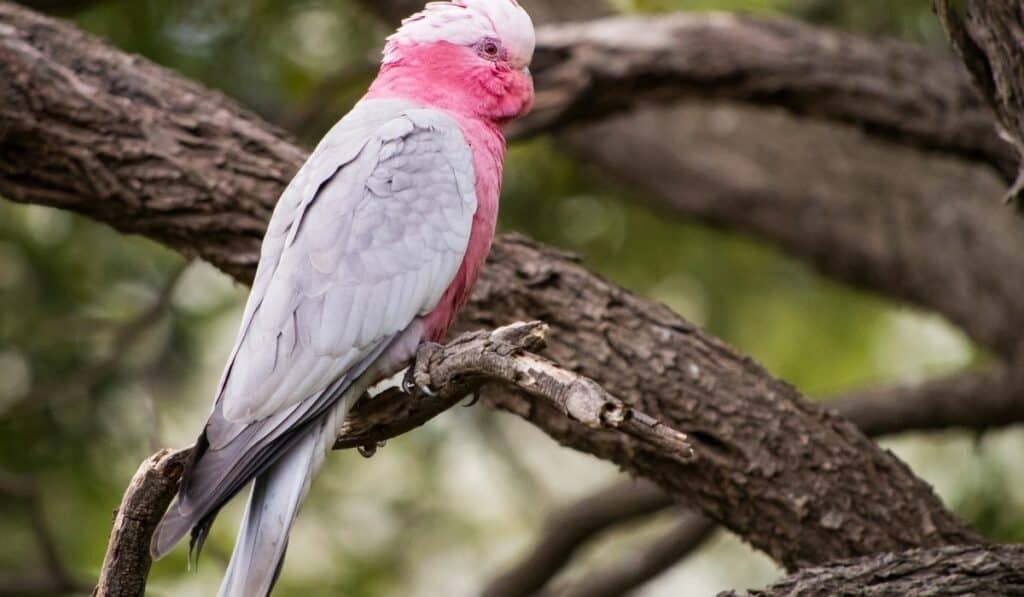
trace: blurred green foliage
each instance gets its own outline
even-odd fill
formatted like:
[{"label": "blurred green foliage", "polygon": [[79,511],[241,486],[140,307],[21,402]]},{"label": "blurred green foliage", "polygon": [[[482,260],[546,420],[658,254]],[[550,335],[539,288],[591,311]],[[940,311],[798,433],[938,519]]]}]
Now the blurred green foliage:
[{"label": "blurred green foliage", "polygon": [[[244,291],[203,264],[191,264],[156,317],[145,317],[182,264],[182,258],[154,244],[57,211],[0,202],[0,468],[5,476],[38,482],[61,555],[83,579],[93,578],[106,542],[110,514],[136,465],[157,446],[185,444],[199,429],[233,334]],[[760,360],[772,371],[814,396],[896,380],[910,380],[963,366],[977,358],[965,339],[939,320],[822,279],[804,265],[748,238],[664,216],[624,189],[560,154],[547,138],[512,148],[500,225],[582,254],[589,266],[622,285],[662,301]],[[393,443],[370,462],[351,454],[334,455],[301,519],[279,595],[427,595],[468,592],[528,542],[546,509],[615,475],[610,468],[567,453],[526,426],[474,409],[457,411]],[[363,67],[388,31],[348,0],[106,0],[74,17],[83,28],[231,95],[273,121],[300,128],[298,135],[309,145],[359,97],[371,75]],[[928,44],[943,43],[925,0],[618,0],[620,10],[736,10],[797,17],[873,35],[893,35]],[[1024,539],[1021,498],[1005,498],[1014,479],[999,449],[987,447],[976,474],[958,480],[950,499],[984,532],[1001,539]],[[181,552],[156,566],[152,594],[209,594],[232,543],[234,524],[217,524],[200,572],[188,575]],[[42,570],[43,560],[27,523],[25,499],[0,493],[0,574]],[[717,589],[746,581],[723,577]],[[237,503],[223,517],[230,522],[238,516]],[[125,344],[125,328],[140,328]]]}]

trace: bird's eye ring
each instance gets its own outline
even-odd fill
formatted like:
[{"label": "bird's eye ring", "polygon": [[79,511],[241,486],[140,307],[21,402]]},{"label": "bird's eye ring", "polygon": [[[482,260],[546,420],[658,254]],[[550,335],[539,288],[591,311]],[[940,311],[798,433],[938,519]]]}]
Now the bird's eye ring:
[{"label": "bird's eye ring", "polygon": [[499,42],[492,39],[483,39],[478,46],[478,53],[483,57],[489,60],[498,60],[501,56],[502,50]]}]

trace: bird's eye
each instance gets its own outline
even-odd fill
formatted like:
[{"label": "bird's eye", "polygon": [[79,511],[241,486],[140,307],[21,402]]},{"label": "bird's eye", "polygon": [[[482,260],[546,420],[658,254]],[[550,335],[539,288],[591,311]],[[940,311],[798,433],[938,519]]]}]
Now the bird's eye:
[{"label": "bird's eye", "polygon": [[483,57],[490,60],[497,60],[501,54],[501,46],[496,40],[486,39],[479,43],[479,54]]}]

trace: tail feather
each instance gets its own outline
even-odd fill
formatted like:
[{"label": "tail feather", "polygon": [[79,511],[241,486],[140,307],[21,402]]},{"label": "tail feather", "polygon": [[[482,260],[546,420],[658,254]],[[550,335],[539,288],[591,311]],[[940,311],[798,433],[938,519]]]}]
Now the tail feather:
[{"label": "tail feather", "polygon": [[268,469],[257,477],[251,490],[244,517],[230,562],[219,592],[219,597],[257,597],[269,595],[283,563],[290,531],[302,503],[334,440],[334,435],[352,400],[343,398],[293,446]]}]

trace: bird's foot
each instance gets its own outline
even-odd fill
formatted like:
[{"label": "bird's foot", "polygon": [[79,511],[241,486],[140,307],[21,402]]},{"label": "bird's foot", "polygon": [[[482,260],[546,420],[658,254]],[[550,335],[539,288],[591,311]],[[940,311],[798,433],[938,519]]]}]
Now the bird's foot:
[{"label": "bird's foot", "polygon": [[408,394],[414,393],[414,389],[419,393],[429,397],[437,394],[431,387],[431,379],[429,368],[432,355],[442,347],[436,343],[424,343],[417,350],[412,362],[408,368],[402,382],[402,390]]}]

